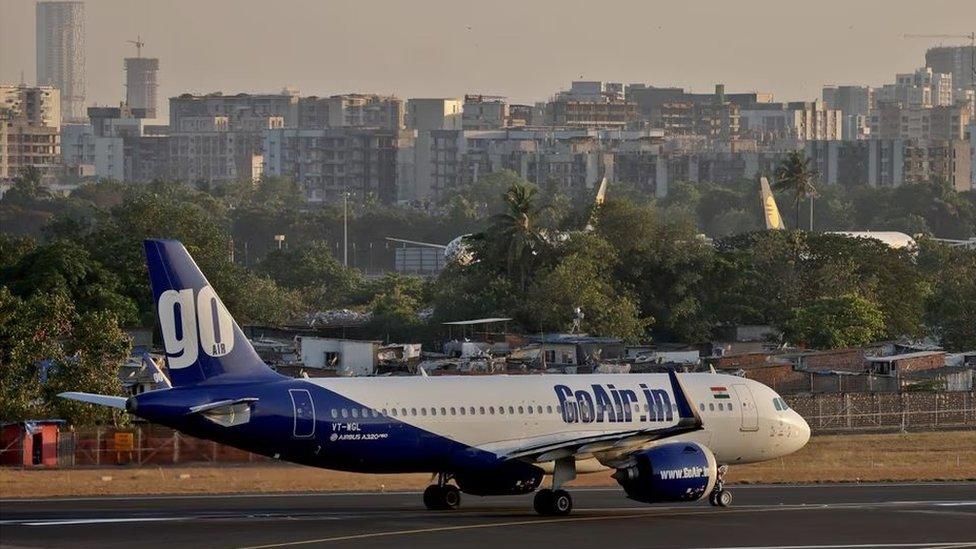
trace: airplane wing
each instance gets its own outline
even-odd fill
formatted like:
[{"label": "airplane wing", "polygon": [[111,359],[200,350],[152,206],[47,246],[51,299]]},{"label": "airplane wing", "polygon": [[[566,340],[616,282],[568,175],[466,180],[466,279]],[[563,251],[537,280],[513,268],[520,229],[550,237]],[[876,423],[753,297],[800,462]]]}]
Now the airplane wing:
[{"label": "airplane wing", "polygon": [[517,459],[539,463],[575,456],[604,452],[624,454],[637,449],[649,442],[696,431],[702,429],[702,421],[696,410],[691,406],[686,393],[675,372],[671,369],[669,376],[677,407],[679,420],[676,424],[665,427],[634,430],[589,436],[519,448],[517,448],[505,455],[505,459],[512,460]]},{"label": "airplane wing", "polygon": [[79,392],[63,392],[58,394],[58,397],[79,401],[121,409],[126,409],[126,397],[113,396]]},{"label": "airplane wing", "polygon": [[444,244],[440,244],[417,241],[411,240],[392,237],[385,237],[385,240],[395,242],[414,245],[417,246],[434,248],[441,249],[446,249],[448,245]]}]

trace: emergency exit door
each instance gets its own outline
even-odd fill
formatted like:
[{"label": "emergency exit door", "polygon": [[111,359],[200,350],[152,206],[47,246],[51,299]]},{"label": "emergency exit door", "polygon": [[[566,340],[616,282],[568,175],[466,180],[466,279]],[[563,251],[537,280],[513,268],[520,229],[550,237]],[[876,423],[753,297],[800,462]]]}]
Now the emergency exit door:
[{"label": "emergency exit door", "polygon": [[290,389],[289,391],[293,407],[293,415],[294,419],[293,428],[293,436],[296,438],[308,438],[314,436],[315,426],[315,413],[313,401],[308,390],[302,389]]},{"label": "emergency exit door", "polygon": [[755,431],[759,429],[758,414],[758,410],[751,390],[746,384],[735,384],[733,387],[739,402],[739,410],[741,418],[740,430],[745,431]]}]

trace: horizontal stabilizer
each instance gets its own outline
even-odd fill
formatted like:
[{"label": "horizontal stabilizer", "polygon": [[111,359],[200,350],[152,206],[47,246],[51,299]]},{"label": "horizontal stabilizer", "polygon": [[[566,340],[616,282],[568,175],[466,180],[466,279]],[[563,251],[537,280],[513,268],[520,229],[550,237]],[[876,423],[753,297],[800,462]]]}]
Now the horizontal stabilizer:
[{"label": "horizontal stabilizer", "polygon": [[79,392],[65,392],[58,394],[59,397],[89,403],[121,409],[126,409],[126,397],[113,396]]}]

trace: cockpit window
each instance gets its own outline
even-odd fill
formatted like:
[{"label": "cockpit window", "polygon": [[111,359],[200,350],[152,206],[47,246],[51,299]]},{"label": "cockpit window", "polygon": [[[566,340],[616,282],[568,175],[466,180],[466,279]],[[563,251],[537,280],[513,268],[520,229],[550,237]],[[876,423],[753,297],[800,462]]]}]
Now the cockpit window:
[{"label": "cockpit window", "polygon": [[778,397],[773,399],[774,406],[776,410],[782,410],[779,400],[779,398]]},{"label": "cockpit window", "polygon": [[777,410],[784,411],[789,409],[788,404],[781,397],[777,397],[773,399],[775,409]]}]

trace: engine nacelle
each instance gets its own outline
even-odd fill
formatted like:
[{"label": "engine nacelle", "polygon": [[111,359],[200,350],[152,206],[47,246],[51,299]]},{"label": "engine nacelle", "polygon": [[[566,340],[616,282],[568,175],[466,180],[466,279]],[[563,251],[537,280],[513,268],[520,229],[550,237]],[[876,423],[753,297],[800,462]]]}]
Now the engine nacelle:
[{"label": "engine nacelle", "polygon": [[703,498],[711,492],[717,479],[717,465],[713,453],[705,446],[692,442],[675,442],[653,447],[634,454],[635,464],[619,469],[613,475],[631,499],[646,503],[695,501]]},{"label": "engine nacelle", "polygon": [[545,473],[541,468],[522,462],[511,462],[502,466],[476,470],[456,472],[454,478],[460,490],[465,493],[480,496],[503,495],[517,495],[531,493],[539,486]]}]

